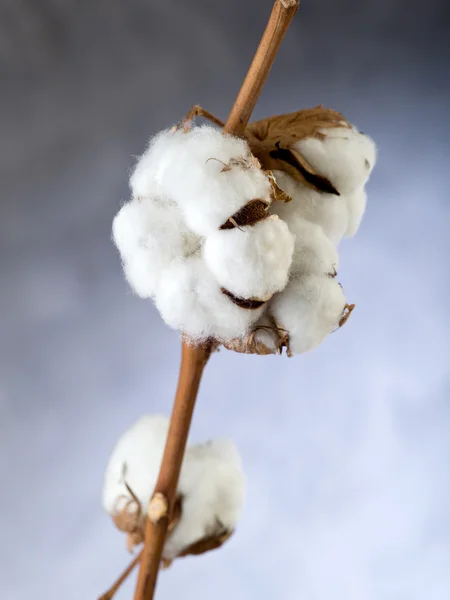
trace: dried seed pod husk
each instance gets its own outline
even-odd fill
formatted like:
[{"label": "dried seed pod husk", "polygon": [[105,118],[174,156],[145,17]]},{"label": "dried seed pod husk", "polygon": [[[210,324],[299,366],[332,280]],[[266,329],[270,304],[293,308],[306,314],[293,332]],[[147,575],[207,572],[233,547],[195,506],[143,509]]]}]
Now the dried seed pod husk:
[{"label": "dried seed pod husk", "polygon": [[267,202],[261,199],[252,199],[239,210],[235,213],[224,223],[218,228],[221,230],[228,230],[237,227],[242,227],[254,224],[268,217],[268,210],[270,206]]},{"label": "dried seed pod husk", "polygon": [[281,354],[283,346],[285,348],[288,337],[288,332],[278,325],[275,320],[271,315],[265,314],[257,323],[247,335],[241,338],[237,338],[223,343],[224,347],[229,350],[246,354],[266,355]]},{"label": "dried seed pod husk", "polygon": [[286,172],[295,179],[319,191],[339,195],[339,192],[327,178],[318,173],[293,145],[300,140],[311,137],[323,138],[323,129],[338,127],[352,127],[341,114],[320,105],[314,108],[302,110],[284,115],[270,117],[250,124],[245,130],[245,134],[252,152],[265,170],[281,170]]},{"label": "dried seed pod husk", "polygon": [[271,195],[272,201],[288,203],[292,201],[292,197],[283,190],[277,183],[274,173],[270,170],[265,171],[265,172],[269,180],[272,187],[272,191]]},{"label": "dried seed pod husk", "polygon": [[344,308],[342,316],[338,324],[340,329],[345,323],[346,323],[354,309],[355,308],[355,304],[346,304]]},{"label": "dried seed pod husk", "polygon": [[241,308],[249,310],[256,310],[262,307],[270,298],[263,299],[255,298],[244,298],[238,297],[233,294],[225,288],[221,288],[221,292],[230,299],[233,303]]},{"label": "dried seed pod husk", "polygon": [[219,532],[204,538],[194,543],[182,551],[177,557],[184,557],[190,555],[200,555],[218,548],[222,546],[233,534],[235,530],[228,530],[222,527]]}]

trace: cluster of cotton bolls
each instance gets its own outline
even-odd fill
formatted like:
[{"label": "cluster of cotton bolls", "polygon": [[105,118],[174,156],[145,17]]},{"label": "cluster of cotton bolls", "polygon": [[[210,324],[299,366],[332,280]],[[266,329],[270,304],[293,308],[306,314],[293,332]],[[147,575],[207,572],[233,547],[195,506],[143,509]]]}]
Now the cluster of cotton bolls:
[{"label": "cluster of cotton bolls", "polygon": [[[166,565],[177,557],[217,547],[233,533],[243,506],[245,491],[245,480],[239,455],[233,443],[228,440],[215,440],[187,448],[182,465],[177,491],[177,505],[165,544],[162,557]],[[144,541],[144,523],[148,505],[153,493],[161,462],[168,430],[169,422],[166,417],[158,415],[148,415],[141,418],[120,437],[112,453],[105,474],[103,488],[103,506],[119,528],[128,534],[128,549]]]},{"label": "cluster of cotton bolls", "polygon": [[[350,127],[327,129],[324,135],[297,141],[293,148],[304,156],[314,168],[333,183],[336,194],[324,192],[295,179],[283,170],[264,171],[245,140],[207,125],[186,130],[175,128],[164,131],[151,140],[148,148],[138,162],[130,180],[132,199],[121,208],[113,223],[113,238],[120,252],[126,277],[133,290],[141,297],[153,299],[165,322],[194,342],[212,338],[232,349],[252,352],[257,345],[260,353],[276,353],[285,344],[290,354],[311,350],[345,319],[347,304],[341,287],[335,278],[338,261],[336,246],[344,235],[353,235],[359,226],[366,202],[364,186],[375,161],[375,149],[371,140]],[[280,187],[292,200],[288,202],[276,200]]]}]

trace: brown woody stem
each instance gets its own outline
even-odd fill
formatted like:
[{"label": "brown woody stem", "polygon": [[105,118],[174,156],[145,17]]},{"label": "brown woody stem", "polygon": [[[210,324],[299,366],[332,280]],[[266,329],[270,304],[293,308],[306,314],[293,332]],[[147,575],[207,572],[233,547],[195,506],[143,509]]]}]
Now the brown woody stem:
[{"label": "brown woody stem", "polygon": [[[178,385],[165,449],[157,482],[154,493],[160,493],[168,501],[168,514],[157,521],[146,518],[145,541],[134,600],[153,600],[154,593],[170,516],[174,507],[179,476],[198,390],[203,370],[213,348],[213,342],[195,347],[184,341],[182,345],[182,357]],[[242,135],[247,124],[285,33],[298,7],[299,0],[276,0],[268,23],[255,56],[224,128],[224,132]]]},{"label": "brown woody stem", "polygon": [[176,501],[176,490],[195,403],[204,367],[210,355],[213,345],[212,341],[196,347],[183,342],[181,364],[177,390],[161,467],[155,488],[154,494],[161,494],[168,502],[168,513],[157,520],[146,519],[145,539],[137,586],[134,596],[135,600],[152,600],[160,565],[161,557],[169,522]]},{"label": "brown woody stem", "polygon": [[242,135],[249,120],[275,58],[283,38],[298,8],[300,0],[276,0],[267,26],[255,55],[230,114],[224,128],[225,132]]}]

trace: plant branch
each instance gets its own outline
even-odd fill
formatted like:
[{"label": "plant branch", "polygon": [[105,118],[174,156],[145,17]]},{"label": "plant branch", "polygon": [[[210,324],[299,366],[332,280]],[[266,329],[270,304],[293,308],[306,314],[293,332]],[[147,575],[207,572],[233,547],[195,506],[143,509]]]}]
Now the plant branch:
[{"label": "plant branch", "polygon": [[[209,342],[196,347],[184,341],[182,345],[182,357],[178,385],[165,448],[161,466],[153,497],[149,505],[149,515],[146,520],[145,539],[137,586],[134,596],[135,600],[152,600],[160,564],[162,552],[170,519],[175,503],[177,486],[193,412],[203,370],[214,346],[214,342]],[[165,498],[167,508],[155,514],[154,508],[155,500],[159,502],[161,497]]]},{"label": "plant branch", "polygon": [[142,551],[137,555],[135,556],[133,560],[107,592],[104,593],[98,600],[111,600],[116,593],[120,587],[132,572],[139,563],[141,559],[142,555]]},{"label": "plant branch", "polygon": [[239,135],[243,134],[273,63],[283,38],[298,8],[300,0],[276,0],[270,18],[255,55],[227,121],[223,131]]},{"label": "plant branch", "polygon": [[[177,485],[198,390],[204,367],[214,347],[213,341],[195,347],[183,340],[181,365],[177,390],[163,458],[153,497],[150,503],[146,522],[144,546],[134,600],[153,600],[154,593],[169,522],[175,503]],[[252,63],[224,128],[225,132],[242,136],[285,33],[298,7],[299,0],[276,0],[268,23]],[[156,499],[158,510],[154,510]]]}]

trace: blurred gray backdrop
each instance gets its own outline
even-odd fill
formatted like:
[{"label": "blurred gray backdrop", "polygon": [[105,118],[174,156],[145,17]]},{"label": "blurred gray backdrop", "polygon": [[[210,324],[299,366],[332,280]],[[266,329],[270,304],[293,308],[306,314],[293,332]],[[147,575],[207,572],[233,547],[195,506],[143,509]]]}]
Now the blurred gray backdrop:
[{"label": "blurred gray backdrop", "polygon": [[[213,357],[206,371],[194,420],[193,439],[231,435],[241,448],[249,482],[247,508],[236,535],[223,549],[200,558],[182,559],[160,577],[158,599],[209,600],[450,600],[450,419],[449,266],[450,6],[447,0],[303,0],[255,112],[256,118],[322,103],[341,111],[378,142],[380,158],[369,186],[369,207],[358,237],[342,244],[340,278],[356,309],[348,324],[313,353],[293,358],[239,356],[223,351]],[[196,102],[225,119],[270,13],[273,0],[0,0],[1,111],[0,320],[1,357],[0,366],[0,596],[2,600],[94,600],[129,562],[123,540],[99,506],[104,465],[119,434],[144,412],[170,412],[177,377],[180,344],[177,334],[165,327],[151,303],[132,296],[123,279],[119,260],[109,238],[112,218],[127,195],[127,173],[151,134],[176,121]],[[133,579],[116,598],[132,598]]]}]

